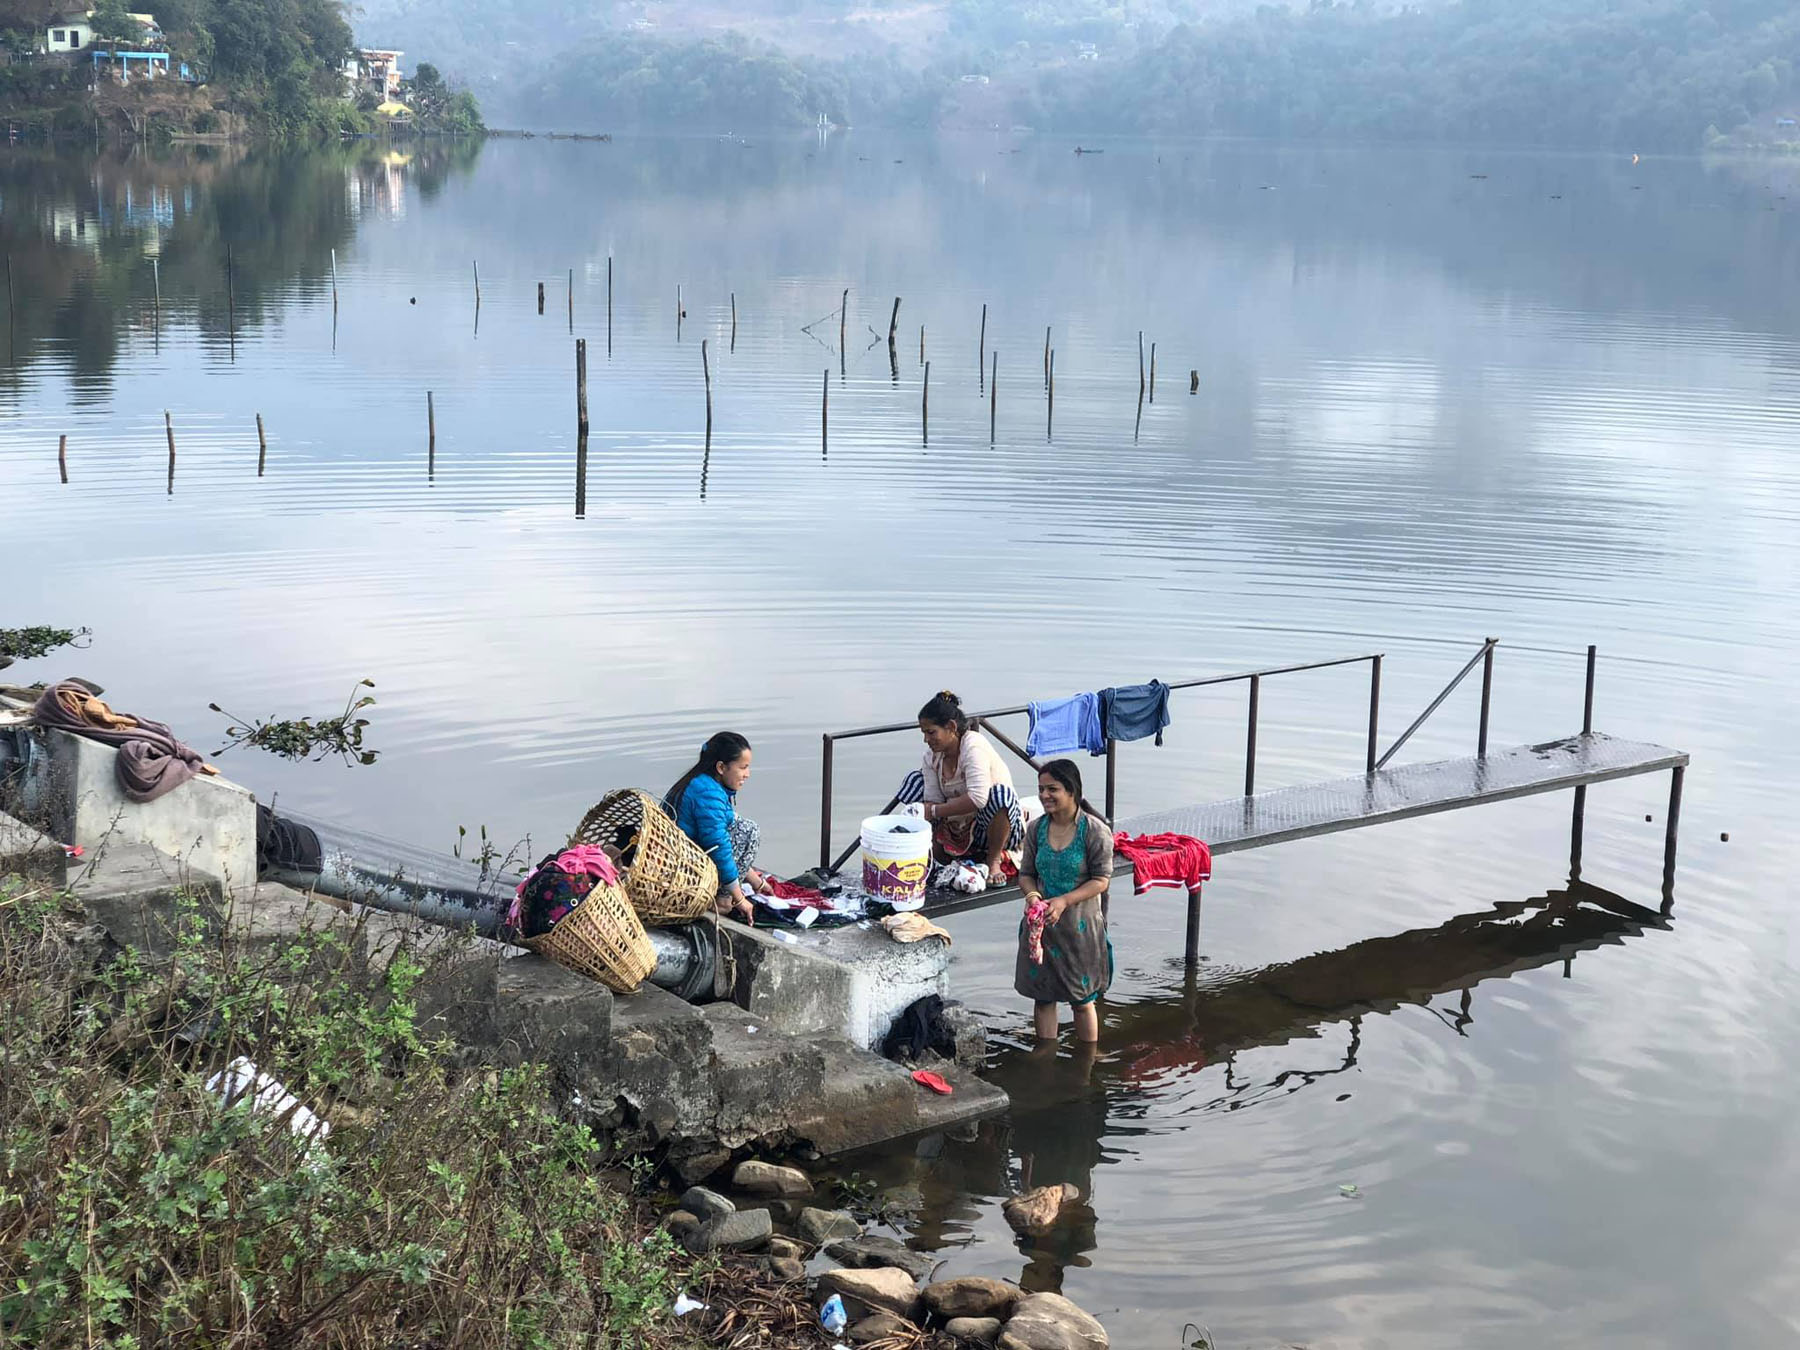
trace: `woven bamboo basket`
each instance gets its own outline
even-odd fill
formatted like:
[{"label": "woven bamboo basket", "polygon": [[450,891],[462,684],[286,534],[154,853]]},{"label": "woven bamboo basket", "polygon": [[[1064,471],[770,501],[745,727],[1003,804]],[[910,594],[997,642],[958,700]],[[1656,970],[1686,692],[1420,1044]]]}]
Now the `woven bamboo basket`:
[{"label": "woven bamboo basket", "polygon": [[716,866],[703,850],[687,837],[651,795],[632,789],[611,792],[585,816],[568,843],[622,847],[625,840],[635,839],[635,852],[623,878],[625,892],[642,920],[653,925],[690,922],[710,910],[720,887]]},{"label": "woven bamboo basket", "polygon": [[550,932],[521,944],[558,964],[599,981],[619,994],[635,992],[656,966],[656,957],[643,926],[621,886],[599,881],[584,900],[554,925]]}]

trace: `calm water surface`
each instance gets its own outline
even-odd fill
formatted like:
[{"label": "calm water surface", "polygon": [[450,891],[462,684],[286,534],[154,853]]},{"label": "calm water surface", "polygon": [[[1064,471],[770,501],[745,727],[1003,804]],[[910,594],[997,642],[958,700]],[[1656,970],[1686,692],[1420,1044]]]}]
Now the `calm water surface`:
[{"label": "calm water surface", "polygon": [[[1386,651],[1383,731],[1391,739],[1488,634],[1499,636],[1494,741],[1544,740],[1579,728],[1583,645],[1600,645],[1599,728],[1692,751],[1674,918],[1656,917],[1665,781],[1607,784],[1590,795],[1581,883],[1570,886],[1568,798],[1542,798],[1223,858],[1209,892],[1200,972],[1183,976],[1178,899],[1113,897],[1119,969],[1097,1058],[1029,1053],[1006,913],[957,920],[954,983],[993,1023],[1014,1113],[979,1136],[857,1161],[915,1204],[904,1230],[973,1269],[1062,1290],[1103,1317],[1119,1346],[1173,1346],[1189,1320],[1227,1346],[1785,1346],[1800,1338],[1797,956],[1794,937],[1795,667],[1800,658],[1800,176],[1792,165],[1114,143],[1098,156],[1035,140],[889,141],[857,136],[818,141],[495,142],[477,151],[85,159],[0,150],[0,225],[15,287],[0,399],[7,622],[91,625],[92,649],[20,667],[26,678],[80,671],[211,749],[224,728],[208,701],[246,715],[323,713],[362,676],[376,681],[375,767],[295,766],[240,750],[225,765],[266,797],[434,848],[484,824],[497,839],[558,837],[610,786],[664,787],[720,725],[751,736],[758,768],[743,798],[777,864],[816,854],[819,731],[905,717],[941,685],[987,706],[1111,683]],[[1360,770],[1367,684],[1360,670],[1271,680],[1262,693],[1260,788]],[[1123,751],[1123,812],[1230,795],[1242,780],[1243,688],[1180,696],[1167,746]],[[908,738],[846,745],[837,761],[840,839],[917,755]],[[1020,1248],[998,1215],[1006,1193],[1052,1179],[1078,1183],[1088,1214],[1049,1243]],[[1408,747],[1421,758],[1473,749],[1472,683]],[[588,339],[593,429],[578,512],[572,338]],[[1000,376],[994,428],[977,359],[982,305]],[[1157,347],[1156,399],[1138,408],[1138,334]],[[930,363],[930,443],[922,443],[920,325]],[[1045,326],[1055,348],[1055,422],[1042,387]],[[706,441],[702,338],[714,378],[714,430]],[[269,430],[267,473],[257,477],[256,414]]]}]

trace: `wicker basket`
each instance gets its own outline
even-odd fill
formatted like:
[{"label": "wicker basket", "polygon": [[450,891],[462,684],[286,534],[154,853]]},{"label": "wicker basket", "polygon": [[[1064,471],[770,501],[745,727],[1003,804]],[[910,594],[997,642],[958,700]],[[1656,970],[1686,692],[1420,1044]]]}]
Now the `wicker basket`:
[{"label": "wicker basket", "polygon": [[599,881],[584,900],[555,924],[549,933],[520,944],[554,962],[596,980],[618,993],[634,993],[656,966],[656,956],[639,919],[621,886]]},{"label": "wicker basket", "polygon": [[624,789],[609,794],[587,814],[570,838],[569,844],[618,845],[622,837],[635,839],[635,850],[622,882],[633,907],[645,922],[655,925],[690,922],[711,909],[719,891],[718,869],[706,853],[683,833],[655,799],[639,790]]}]

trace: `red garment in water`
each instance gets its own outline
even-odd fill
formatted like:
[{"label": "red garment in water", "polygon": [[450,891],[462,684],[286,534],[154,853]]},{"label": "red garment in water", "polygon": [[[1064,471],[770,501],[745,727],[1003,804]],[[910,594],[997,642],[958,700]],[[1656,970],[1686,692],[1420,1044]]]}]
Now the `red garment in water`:
[{"label": "red garment in water", "polygon": [[1173,833],[1133,836],[1125,832],[1115,834],[1115,853],[1130,860],[1133,866],[1135,893],[1142,894],[1152,887],[1184,888],[1192,894],[1198,894],[1204,881],[1211,878],[1211,853],[1207,844],[1195,838]]},{"label": "red garment in water", "polygon": [[1030,901],[1026,908],[1024,922],[1029,958],[1032,964],[1041,966],[1044,961],[1044,933],[1050,905],[1040,898]]}]

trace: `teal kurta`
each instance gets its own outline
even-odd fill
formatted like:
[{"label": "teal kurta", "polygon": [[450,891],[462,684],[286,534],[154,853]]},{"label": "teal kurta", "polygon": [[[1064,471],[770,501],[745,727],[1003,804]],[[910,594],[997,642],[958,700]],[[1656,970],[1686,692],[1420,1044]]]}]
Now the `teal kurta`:
[{"label": "teal kurta", "polygon": [[[1015,991],[1033,1001],[1079,1004],[1090,1002],[1104,993],[1112,977],[1112,953],[1100,896],[1069,907],[1058,921],[1043,931],[1043,964],[1032,962],[1025,921],[1021,916],[1015,975]],[[1049,846],[1049,819],[1043,817],[1027,830],[1021,872],[1038,877],[1046,900],[1069,893],[1093,878],[1112,878],[1113,838],[1106,824],[1083,811],[1070,845],[1057,851]]]}]

